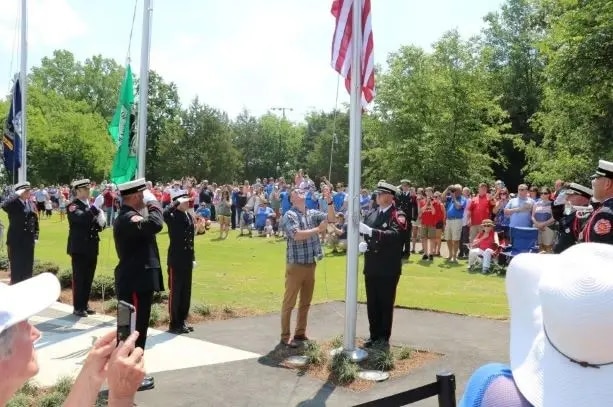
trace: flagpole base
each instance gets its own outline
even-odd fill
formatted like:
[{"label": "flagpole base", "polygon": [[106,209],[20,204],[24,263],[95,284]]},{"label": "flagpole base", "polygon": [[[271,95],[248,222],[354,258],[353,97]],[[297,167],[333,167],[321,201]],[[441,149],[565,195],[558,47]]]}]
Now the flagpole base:
[{"label": "flagpole base", "polygon": [[350,350],[346,350],[342,348],[337,348],[330,351],[330,355],[333,356],[341,352],[348,356],[349,360],[355,363],[360,363],[368,358],[368,352],[361,348],[357,348]]}]

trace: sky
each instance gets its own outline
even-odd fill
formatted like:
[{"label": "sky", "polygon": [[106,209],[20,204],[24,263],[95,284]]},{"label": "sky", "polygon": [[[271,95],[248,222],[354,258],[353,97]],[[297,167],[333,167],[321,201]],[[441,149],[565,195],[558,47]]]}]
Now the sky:
[{"label": "sky", "polygon": [[[225,111],[233,118],[245,107],[254,115],[264,114],[272,107],[287,107],[287,119],[299,120],[311,110],[330,110],[350,99],[341,81],[337,99],[338,74],[330,67],[331,40],[334,28],[334,19],[330,12],[331,0],[152,0],[153,7],[150,66],[166,80],[177,83],[182,103],[186,105],[196,96],[204,103]],[[136,4],[136,15],[130,49],[130,59],[134,73],[140,69],[141,39],[144,0],[90,0],[28,0],[28,69],[39,64],[40,60],[57,49],[69,50],[81,61],[97,53],[123,63],[127,61],[132,21]],[[403,45],[415,45],[428,49],[448,30],[457,29],[464,38],[481,33],[484,15],[499,8],[503,0],[371,0],[375,63],[384,65],[388,54],[397,50]],[[10,80],[20,68],[19,21],[21,0],[0,0],[0,92],[10,92]]]}]

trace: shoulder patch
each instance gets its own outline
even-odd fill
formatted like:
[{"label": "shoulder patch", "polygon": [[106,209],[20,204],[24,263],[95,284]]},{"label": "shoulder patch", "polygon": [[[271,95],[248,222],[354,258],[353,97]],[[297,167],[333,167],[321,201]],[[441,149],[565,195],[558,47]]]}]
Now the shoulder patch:
[{"label": "shoulder patch", "polygon": [[400,225],[406,224],[406,216],[403,214],[398,214],[397,218],[399,223],[402,224]]},{"label": "shoulder patch", "polygon": [[72,204],[70,205],[69,205],[68,209],[70,212],[74,212],[76,209],[76,204]]},{"label": "shoulder patch", "polygon": [[605,235],[610,233],[611,231],[611,223],[609,219],[600,219],[594,224],[593,229],[596,234],[601,235]]},{"label": "shoulder patch", "polygon": [[142,221],[144,218],[142,216],[138,215],[133,215],[130,219],[131,222],[136,223]]}]

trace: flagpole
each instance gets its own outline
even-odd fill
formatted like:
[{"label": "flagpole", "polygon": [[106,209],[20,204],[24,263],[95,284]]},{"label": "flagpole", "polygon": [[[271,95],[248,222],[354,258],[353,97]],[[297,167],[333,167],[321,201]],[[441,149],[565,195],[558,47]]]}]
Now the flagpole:
[{"label": "flagpole", "polygon": [[26,107],[27,83],[27,57],[28,53],[27,34],[27,0],[22,0],[21,7],[21,57],[20,78],[21,100],[21,166],[18,170],[18,182],[25,182],[27,179],[27,128],[26,123],[27,111]]},{"label": "flagpole", "polygon": [[352,361],[358,362],[365,359],[368,355],[363,349],[355,347],[357,312],[359,225],[361,218],[360,214],[359,193],[361,181],[361,117],[362,113],[361,100],[361,64],[362,42],[362,30],[361,25],[363,0],[353,0],[352,13],[352,49],[350,103],[350,129],[349,152],[348,191],[349,196],[348,209],[349,216],[346,273],[345,323],[344,340],[344,353],[348,355]]},{"label": "flagpole", "polygon": [[145,0],[143,12],[143,26],[142,33],[139,87],[138,131],[138,151],[137,155],[138,163],[138,178],[145,178],[146,150],[148,97],[150,52],[151,42],[151,22],[153,9],[152,6],[152,0]]}]

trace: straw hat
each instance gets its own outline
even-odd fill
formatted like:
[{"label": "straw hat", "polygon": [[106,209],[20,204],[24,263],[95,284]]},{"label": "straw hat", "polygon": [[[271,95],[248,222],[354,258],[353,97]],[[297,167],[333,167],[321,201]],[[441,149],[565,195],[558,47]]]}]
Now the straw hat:
[{"label": "straw hat", "polygon": [[490,219],[484,219],[481,224],[481,226],[494,226],[494,222]]},{"label": "straw hat", "polygon": [[609,268],[613,258],[613,246],[599,243],[585,243],[576,245],[559,254],[520,254],[512,260],[507,273],[506,286],[511,314],[510,327],[510,360],[514,379],[522,395],[535,407],[609,406],[613,397],[613,345],[613,274]]}]

